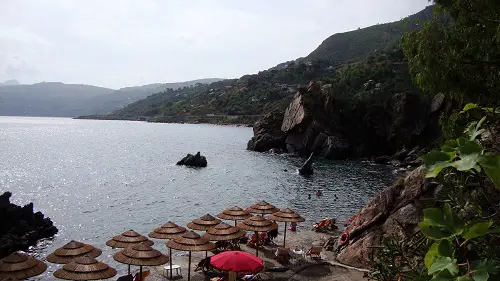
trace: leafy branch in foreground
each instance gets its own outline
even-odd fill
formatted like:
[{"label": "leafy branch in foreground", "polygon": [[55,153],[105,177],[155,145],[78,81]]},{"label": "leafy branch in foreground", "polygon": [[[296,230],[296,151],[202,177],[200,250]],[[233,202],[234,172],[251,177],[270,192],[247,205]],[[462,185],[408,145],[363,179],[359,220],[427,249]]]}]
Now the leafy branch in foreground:
[{"label": "leafy branch in foreground", "polygon": [[[424,218],[419,227],[426,237],[434,241],[424,258],[424,262],[429,276],[436,281],[452,280],[463,281],[472,280],[476,281],[499,280],[492,277],[500,273],[500,264],[498,260],[498,254],[492,255],[487,251],[480,250],[487,247],[487,236],[500,233],[500,227],[494,227],[494,220],[490,218],[486,219],[482,218],[483,210],[478,202],[470,204],[468,197],[461,200],[450,200],[454,197],[451,193],[442,208],[429,208],[424,210]],[[484,186],[488,184],[488,178],[498,190],[500,188],[500,156],[494,153],[488,152],[481,143],[482,136],[488,131],[484,126],[487,121],[487,116],[483,116],[480,120],[469,123],[464,132],[464,136],[454,140],[446,141],[440,150],[432,151],[421,157],[426,167],[426,178],[436,178],[441,185],[452,185],[459,194],[465,195],[464,189],[468,188],[484,190]],[[468,104],[463,108],[462,115],[478,108],[481,112],[496,114],[496,110],[488,108],[482,108],[473,104]],[[472,215],[467,206],[476,206]],[[459,204],[449,205],[458,202],[467,202],[467,204]],[[491,208],[496,209],[497,205],[491,204]],[[463,214],[458,216],[454,209]]]}]

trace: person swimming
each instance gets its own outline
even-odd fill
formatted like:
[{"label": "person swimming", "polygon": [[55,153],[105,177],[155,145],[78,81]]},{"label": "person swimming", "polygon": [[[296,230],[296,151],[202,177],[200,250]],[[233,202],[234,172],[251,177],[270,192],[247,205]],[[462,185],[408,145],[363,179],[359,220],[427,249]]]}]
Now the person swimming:
[{"label": "person swimming", "polygon": [[308,194],[308,199],[311,199],[311,194]]},{"label": "person swimming", "polygon": [[319,197],[322,196],[322,192],[319,190],[317,190],[316,195],[317,196]]}]

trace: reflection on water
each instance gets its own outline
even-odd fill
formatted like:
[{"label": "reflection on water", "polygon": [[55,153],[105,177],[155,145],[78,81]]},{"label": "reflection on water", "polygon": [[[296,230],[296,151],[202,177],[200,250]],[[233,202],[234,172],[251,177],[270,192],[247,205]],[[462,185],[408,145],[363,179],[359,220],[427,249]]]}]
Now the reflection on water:
[{"label": "reflection on water", "polygon": [[[170,220],[182,225],[195,218],[207,213],[215,215],[224,209],[235,205],[244,207],[263,199],[279,207],[290,207],[309,219],[302,225],[309,227],[314,221],[324,217],[346,218],[351,216],[381,188],[393,178],[391,170],[387,167],[359,161],[323,161],[316,163],[314,176],[305,178],[298,175],[297,169],[302,159],[245,151],[246,143],[252,134],[251,128],[204,125],[158,124],[138,122],[77,120],[54,118],[0,117],[0,191],[12,191],[14,203],[23,204],[33,201],[36,209],[51,217],[60,231],[54,239],[43,242],[33,250],[41,256],[61,246],[71,239],[86,241],[104,249],[103,260],[111,262],[112,251],[103,243],[111,237],[131,228],[145,235],[154,228]],[[174,164],[187,153],[195,153],[200,150],[207,158],[209,167],[202,169],[191,169]],[[323,190],[323,196],[319,198],[314,194],[317,189]],[[165,250],[163,243],[156,243],[156,249]],[[57,268],[51,265],[49,269]]]}]

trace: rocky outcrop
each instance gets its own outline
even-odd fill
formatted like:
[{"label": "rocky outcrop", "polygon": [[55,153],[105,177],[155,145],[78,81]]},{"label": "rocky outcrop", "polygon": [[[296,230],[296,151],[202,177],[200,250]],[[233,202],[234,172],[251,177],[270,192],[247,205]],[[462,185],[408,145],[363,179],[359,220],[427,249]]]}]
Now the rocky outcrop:
[{"label": "rocky outcrop", "polygon": [[41,212],[34,213],[33,208],[33,203],[30,203],[22,207],[14,204],[10,203],[10,198],[12,194],[9,192],[5,192],[0,197],[0,259],[18,250],[26,250],[31,246],[36,245],[37,241],[44,238],[49,238],[55,235],[58,231],[49,218],[45,218]]},{"label": "rocky outcrop", "polygon": [[[300,88],[287,108],[284,113],[278,112],[271,113],[254,125],[254,136],[248,145],[248,149],[258,151],[266,151],[275,148],[306,157],[311,153],[329,159],[341,159],[350,158],[388,156],[389,160],[382,158],[378,159],[380,163],[391,163],[397,166],[418,166],[417,156],[409,152],[429,147],[439,135],[438,119],[446,101],[444,95],[439,94],[432,98],[415,93],[398,93],[381,100],[368,101],[336,98],[332,94],[323,92],[320,84],[310,83],[307,88]],[[394,158],[389,156],[398,153]]]},{"label": "rocky outcrop", "polygon": [[312,159],[313,157],[313,153],[311,153],[311,154],[307,160],[304,163],[300,169],[299,167],[299,174],[303,176],[308,176],[313,175],[314,172],[313,167],[313,163]]},{"label": "rocky outcrop", "polygon": [[433,192],[436,186],[424,177],[423,166],[412,171],[404,178],[399,180],[392,186],[381,191],[377,197],[372,200],[355,215],[352,223],[348,226],[349,242],[345,245],[336,247],[337,252],[338,250],[337,258],[340,262],[354,266],[365,267],[369,266],[369,256],[372,251],[374,246],[379,246],[383,237],[390,236],[408,237],[414,233],[418,227],[418,222],[422,220],[424,206],[423,205],[424,201],[428,203],[433,200]]},{"label": "rocky outcrop", "polygon": [[261,152],[268,151],[271,149],[275,149],[278,151],[285,150],[285,142],[286,134],[283,132],[281,130],[284,114],[282,111],[275,110],[270,112],[264,116],[261,120],[257,121],[253,127],[254,137],[248,142],[247,149],[256,151]]},{"label": "rocky outcrop", "polygon": [[207,165],[207,161],[205,156],[201,156],[199,151],[195,155],[189,154],[185,157],[179,161],[178,160],[177,165],[183,165],[193,167],[206,167]]}]

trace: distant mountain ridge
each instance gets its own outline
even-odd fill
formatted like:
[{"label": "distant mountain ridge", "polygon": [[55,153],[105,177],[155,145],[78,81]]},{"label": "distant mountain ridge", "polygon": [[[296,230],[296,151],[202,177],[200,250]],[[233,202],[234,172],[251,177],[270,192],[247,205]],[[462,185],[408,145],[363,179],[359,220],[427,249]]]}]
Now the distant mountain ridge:
[{"label": "distant mountain ridge", "polygon": [[17,81],[18,80],[12,79],[10,80],[5,81],[1,83],[0,82],[0,87],[3,86],[19,85],[21,84]]},{"label": "distant mountain ridge", "polygon": [[73,117],[81,115],[96,114],[106,114],[112,112],[121,108],[132,102],[145,98],[151,94],[171,88],[176,89],[194,86],[198,84],[210,83],[222,80],[218,78],[209,78],[183,82],[167,83],[160,83],[131,87],[122,88],[117,90],[89,85],[77,84],[67,84],[59,82],[44,82],[27,85],[15,84],[13,79],[0,84],[0,115],[13,116],[42,116],[65,117]]}]

